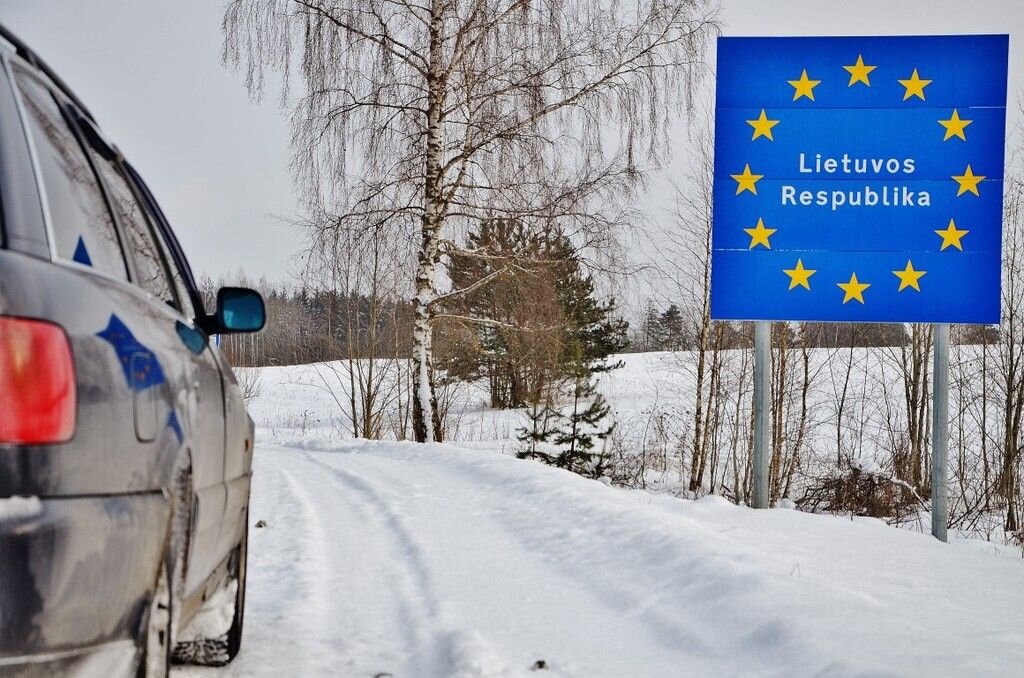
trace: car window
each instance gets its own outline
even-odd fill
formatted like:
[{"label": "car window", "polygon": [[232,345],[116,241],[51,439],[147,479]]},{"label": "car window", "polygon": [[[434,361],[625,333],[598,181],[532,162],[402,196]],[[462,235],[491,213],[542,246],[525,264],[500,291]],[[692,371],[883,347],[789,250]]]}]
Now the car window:
[{"label": "car window", "polygon": [[194,319],[197,315],[193,306],[189,292],[183,278],[174,261],[168,257],[172,273],[173,280],[178,296],[180,304],[180,309],[183,315],[190,319]]},{"label": "car window", "polygon": [[121,164],[128,179],[136,189],[142,204],[161,241],[171,272],[172,278],[180,300],[182,313],[190,318],[197,318],[205,312],[202,307],[194,305],[199,295],[193,295],[194,283],[188,263],[167,221],[146,184],[133,167],[126,162]]},{"label": "car window", "polygon": [[86,266],[123,280],[128,278],[124,257],[115,226],[92,168],[83,149],[47,88],[28,75],[16,70],[15,76],[18,83],[37,157],[54,240],[53,247],[59,258]]},{"label": "car window", "polygon": [[153,232],[147,218],[128,183],[114,162],[101,156],[94,150],[90,148],[90,153],[108,190],[112,204],[128,243],[128,249],[135,263],[137,278],[136,283],[156,298],[178,309],[176,296],[172,290],[169,274],[165,266],[164,255],[154,237]]},{"label": "car window", "polygon": [[190,319],[194,319],[196,315],[185,280],[172,254],[169,246],[152,214],[148,213],[154,226],[154,233],[159,243],[170,272],[172,280],[179,302],[179,309],[183,315]]}]

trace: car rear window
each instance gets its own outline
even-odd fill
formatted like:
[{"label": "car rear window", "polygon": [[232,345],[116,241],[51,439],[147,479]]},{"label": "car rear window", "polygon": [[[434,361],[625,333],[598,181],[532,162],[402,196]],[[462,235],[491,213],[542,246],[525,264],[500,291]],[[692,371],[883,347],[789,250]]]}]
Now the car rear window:
[{"label": "car rear window", "polygon": [[115,226],[93,170],[81,145],[69,126],[49,90],[29,75],[16,71],[15,75],[21,94],[39,165],[55,253],[61,259],[74,262],[122,280],[127,280],[127,269]]}]

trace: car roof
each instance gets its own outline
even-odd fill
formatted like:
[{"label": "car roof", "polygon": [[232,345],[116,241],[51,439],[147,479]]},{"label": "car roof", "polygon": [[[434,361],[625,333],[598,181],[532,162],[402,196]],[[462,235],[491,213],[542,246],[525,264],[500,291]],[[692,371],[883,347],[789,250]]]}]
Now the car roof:
[{"label": "car roof", "polygon": [[5,26],[0,22],[0,38],[8,44],[20,58],[31,65],[41,73],[75,105],[94,125],[98,127],[94,117],[89,110],[71,89],[41,57]]}]

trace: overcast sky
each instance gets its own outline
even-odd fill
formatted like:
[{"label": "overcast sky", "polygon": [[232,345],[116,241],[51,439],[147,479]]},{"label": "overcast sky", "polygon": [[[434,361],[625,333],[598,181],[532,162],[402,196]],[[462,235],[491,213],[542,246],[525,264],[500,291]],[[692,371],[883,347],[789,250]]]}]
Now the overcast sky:
[{"label": "overcast sky", "polygon": [[[147,180],[172,223],[197,273],[226,276],[244,267],[249,274],[284,280],[294,268],[293,259],[301,246],[301,236],[281,220],[296,213],[288,164],[288,126],[273,97],[260,104],[250,103],[239,76],[220,66],[222,2],[212,0],[0,0],[0,20],[42,55],[72,87]],[[1010,33],[1010,120],[1017,122],[1024,64],[1024,2],[1016,0],[862,0],[723,0],[724,35],[854,35]],[[651,198],[654,217],[660,211],[664,182],[655,180]],[[664,178],[680,172],[687,164],[681,156],[667,166]],[[686,144],[680,144],[675,155],[684,156]]]}]

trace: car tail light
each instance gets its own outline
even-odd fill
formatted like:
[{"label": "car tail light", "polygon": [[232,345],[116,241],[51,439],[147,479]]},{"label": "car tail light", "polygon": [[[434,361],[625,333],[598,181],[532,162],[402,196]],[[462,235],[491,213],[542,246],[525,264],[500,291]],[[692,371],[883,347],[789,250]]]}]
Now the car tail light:
[{"label": "car tail light", "polygon": [[59,443],[70,440],[74,434],[77,404],[74,366],[68,337],[61,327],[47,322],[18,318],[0,317],[0,443],[31,444]]}]

